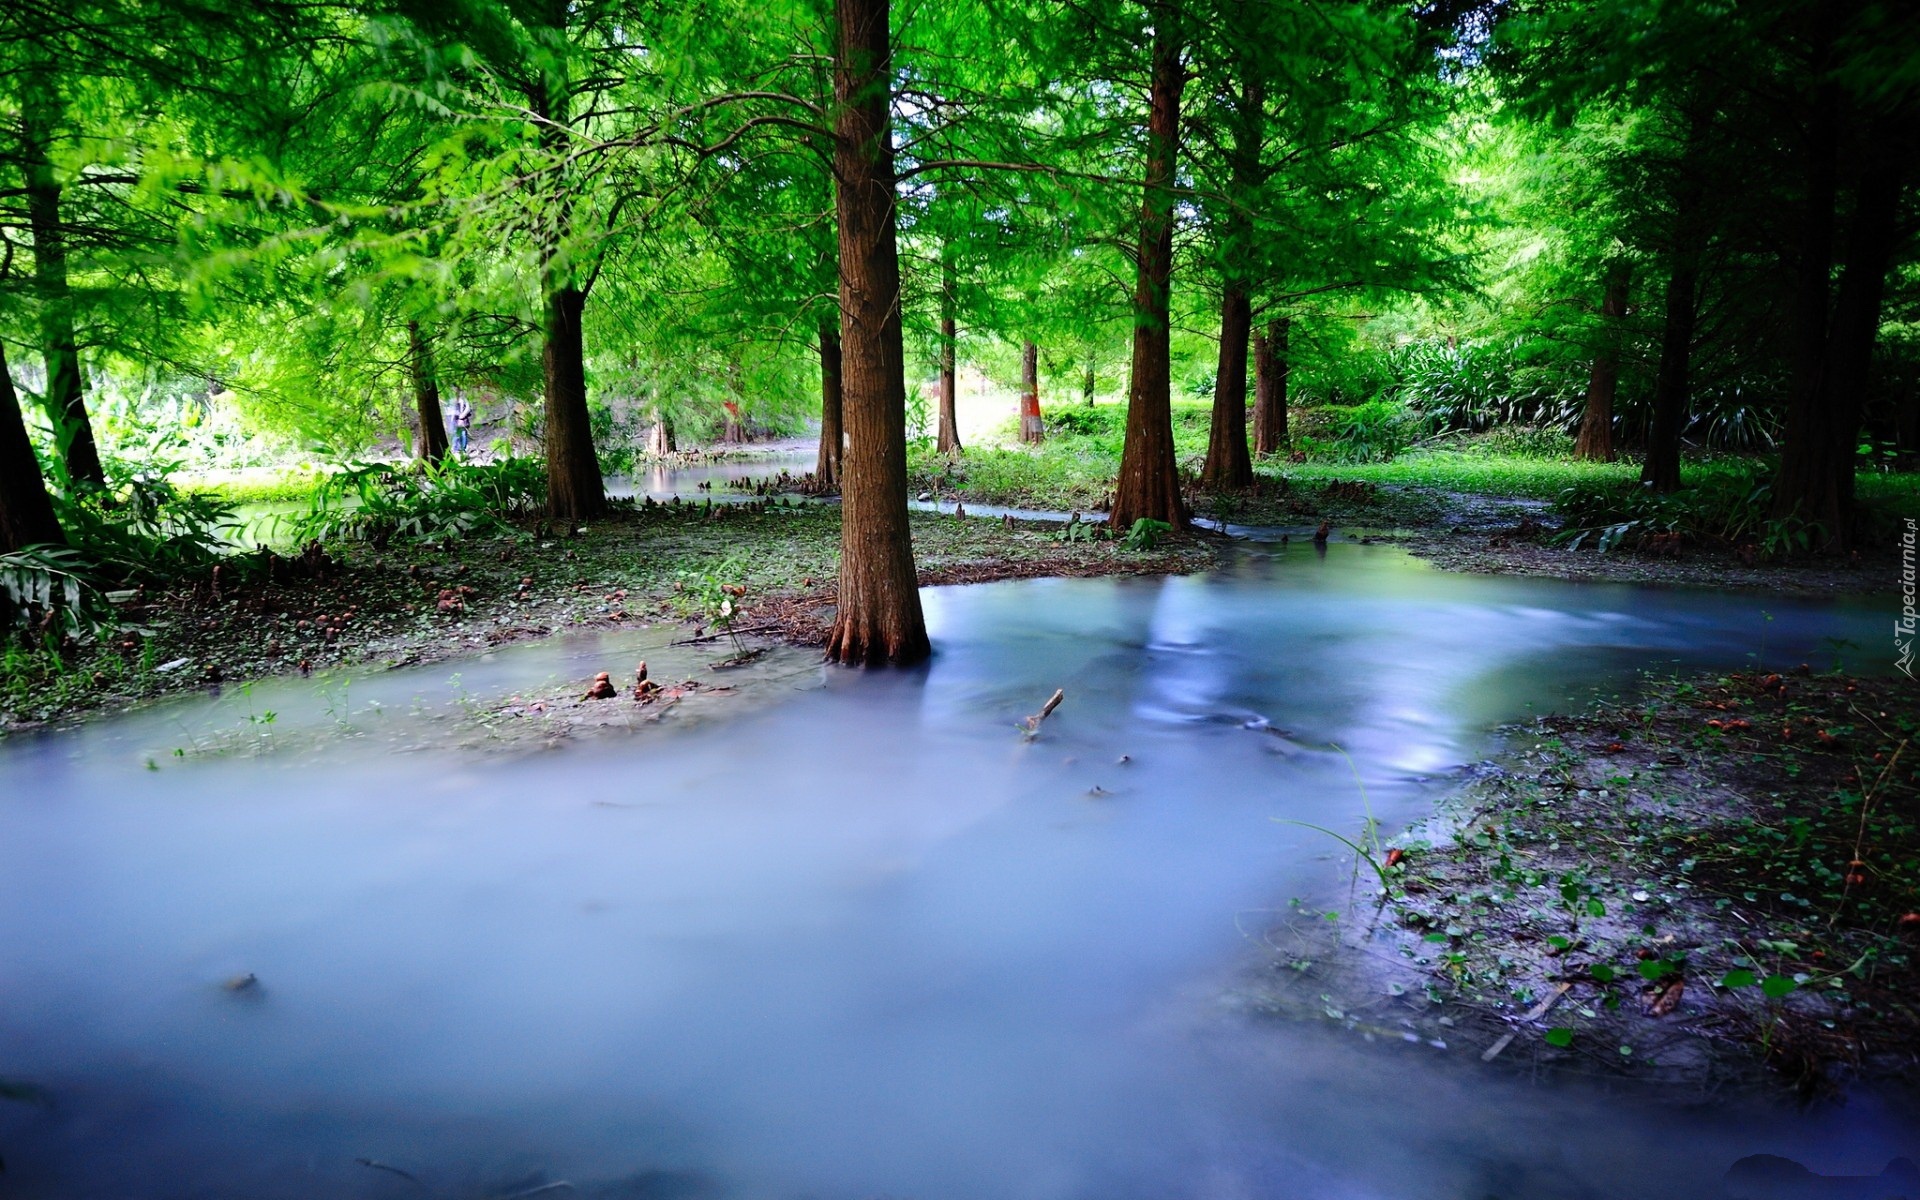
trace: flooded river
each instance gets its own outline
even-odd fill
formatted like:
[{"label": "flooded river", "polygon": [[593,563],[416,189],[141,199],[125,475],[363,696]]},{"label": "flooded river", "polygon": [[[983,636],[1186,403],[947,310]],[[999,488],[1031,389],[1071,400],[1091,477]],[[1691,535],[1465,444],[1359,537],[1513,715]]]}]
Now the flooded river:
[{"label": "flooded river", "polygon": [[[1582,1081],[1537,1082],[1480,1067],[1476,1048],[1371,1043],[1333,1025],[1263,1021],[1230,1011],[1219,998],[1288,902],[1342,891],[1347,869],[1325,838],[1276,817],[1357,833],[1367,811],[1392,828],[1424,814],[1458,769],[1490,751],[1494,724],[1630,688],[1639,668],[1865,662],[1884,642],[1884,607],[1441,574],[1387,546],[1247,546],[1226,569],[1190,579],[1030,580],[926,592],[935,661],[912,673],[805,669],[736,713],[518,753],[452,749],[461,706],[631,663],[629,634],[508,649],[479,662],[348,680],[287,681],[0,744],[0,1078],[39,1089],[0,1107],[0,1196],[38,1199],[597,1196],[962,1200],[1712,1197],[1728,1164],[1748,1153],[1788,1154],[1823,1172],[1874,1174],[1896,1153],[1920,1157],[1914,1110],[1873,1092],[1806,1111],[1763,1097],[1666,1107]],[[262,754],[188,752],[212,729],[253,729],[270,709],[290,747]],[[1067,700],[1031,742],[1014,725],[1058,686]],[[391,719],[406,737],[366,736]]]}]

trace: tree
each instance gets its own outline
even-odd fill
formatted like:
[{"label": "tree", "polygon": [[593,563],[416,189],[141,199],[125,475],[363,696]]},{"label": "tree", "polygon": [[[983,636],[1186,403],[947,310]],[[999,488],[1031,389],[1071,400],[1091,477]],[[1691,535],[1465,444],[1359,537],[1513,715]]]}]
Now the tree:
[{"label": "tree", "polygon": [[839,244],[843,417],[848,437],[842,491],[842,551],[836,613],[827,648],[828,658],[846,664],[913,663],[930,654],[913,558],[907,504],[905,384],[896,219],[896,185],[891,123],[891,37],[889,0],[834,0],[838,39],[835,57],[834,172]]},{"label": "tree", "polygon": [[1289,355],[1290,318],[1280,317],[1269,322],[1264,333],[1256,336],[1254,350],[1255,377],[1254,434],[1254,452],[1262,457],[1277,453],[1289,444],[1287,397],[1288,377],[1290,368]]},{"label": "tree", "polygon": [[10,553],[35,544],[64,544],[66,539],[55,514],[38,461],[30,441],[18,403],[18,399],[6,361],[4,342],[0,342],[0,553]]},{"label": "tree", "polygon": [[1631,266],[1628,260],[1617,257],[1606,269],[1605,287],[1600,316],[1602,326],[1593,356],[1584,412],[1576,441],[1575,457],[1586,461],[1612,461],[1615,456],[1613,441],[1614,405],[1618,387],[1623,321],[1625,315],[1631,279]]},{"label": "tree", "polygon": [[1174,0],[1154,0],[1149,6],[1152,24],[1144,185],[1138,226],[1132,363],[1123,451],[1110,522],[1116,530],[1128,530],[1141,518],[1160,520],[1178,529],[1188,521],[1174,455],[1171,419],[1171,320],[1170,297],[1175,217],[1175,174],[1179,147],[1181,95],[1185,85],[1181,15]]}]

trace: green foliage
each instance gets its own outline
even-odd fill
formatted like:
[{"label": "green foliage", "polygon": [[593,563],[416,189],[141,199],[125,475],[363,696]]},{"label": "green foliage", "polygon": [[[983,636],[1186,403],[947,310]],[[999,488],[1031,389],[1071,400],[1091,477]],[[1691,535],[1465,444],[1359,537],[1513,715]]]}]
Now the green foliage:
[{"label": "green foliage", "polygon": [[1172,526],[1166,522],[1150,518],[1143,517],[1136,520],[1122,541],[1123,548],[1133,551],[1151,551],[1157,548],[1165,537],[1172,532]]},{"label": "green foliage", "polygon": [[354,464],[323,478],[312,493],[307,510],[287,520],[285,528],[292,539],[343,538],[383,545],[394,539],[426,541],[506,528],[511,521],[538,514],[545,500],[545,465],[529,458],[508,458],[485,464],[449,459],[437,465]]},{"label": "green foliage", "polygon": [[1552,366],[1529,366],[1522,358],[1523,343],[1515,341],[1468,340],[1455,343],[1429,340],[1407,344],[1393,352],[1392,369],[1398,396],[1434,430],[1485,430],[1498,425],[1524,424],[1565,431],[1579,420],[1584,402],[1584,379],[1571,378]]},{"label": "green foliage", "polygon": [[1566,524],[1555,540],[1576,549],[1589,544],[1603,553],[1616,549],[1670,548],[1678,544],[1703,542],[1737,546],[1750,545],[1768,559],[1806,550],[1818,531],[1806,522],[1771,517],[1771,485],[1764,474],[1750,468],[1699,473],[1692,487],[1665,495],[1635,481],[1575,485],[1563,491],[1555,503]]},{"label": "green foliage", "polygon": [[231,537],[240,527],[232,505],[215,496],[183,489],[174,482],[170,464],[131,471],[109,462],[109,485],[103,489],[71,489],[55,496],[56,512],[73,548],[104,578],[123,583],[166,583],[213,566],[233,549]]},{"label": "green foliage", "polygon": [[94,637],[112,629],[113,613],[99,585],[101,579],[95,567],[77,550],[53,546],[34,546],[0,556],[0,629],[21,630],[36,628],[59,636]]}]

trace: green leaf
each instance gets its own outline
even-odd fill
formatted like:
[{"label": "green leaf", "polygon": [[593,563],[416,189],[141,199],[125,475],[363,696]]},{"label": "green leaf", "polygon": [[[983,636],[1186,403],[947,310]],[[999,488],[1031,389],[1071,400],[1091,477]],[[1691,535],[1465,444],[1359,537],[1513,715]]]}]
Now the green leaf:
[{"label": "green leaf", "polygon": [[1603,917],[1606,913],[1606,907],[1599,898],[1590,898],[1586,906],[1588,915],[1592,917]]},{"label": "green leaf", "polygon": [[1779,999],[1784,997],[1797,989],[1799,985],[1790,976],[1780,975],[1770,975],[1761,984],[1762,991],[1769,999]]},{"label": "green leaf", "polygon": [[1661,959],[1653,959],[1639,963],[1637,969],[1641,977],[1649,981],[1657,981],[1674,973],[1675,969],[1672,963]]},{"label": "green leaf", "polygon": [[1607,964],[1594,964],[1590,969],[1591,976],[1598,982],[1604,984],[1613,982],[1617,977],[1617,972],[1615,968]]},{"label": "green leaf", "polygon": [[1741,988],[1753,986],[1758,982],[1754,972],[1748,969],[1740,968],[1729,971],[1722,979],[1719,986],[1726,988]]},{"label": "green leaf", "polygon": [[1574,1030],[1567,1027],[1555,1027],[1545,1032],[1544,1039],[1549,1045],[1560,1048],[1568,1047],[1574,1039]]}]

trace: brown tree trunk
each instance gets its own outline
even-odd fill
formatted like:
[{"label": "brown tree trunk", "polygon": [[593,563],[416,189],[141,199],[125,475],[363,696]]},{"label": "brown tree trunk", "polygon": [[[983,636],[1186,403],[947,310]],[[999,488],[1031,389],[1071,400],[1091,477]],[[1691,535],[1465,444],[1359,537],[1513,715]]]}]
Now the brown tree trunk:
[{"label": "brown tree trunk", "polygon": [[822,389],[821,428],[815,475],[817,483],[824,489],[838,488],[841,480],[844,451],[842,380],[842,348],[837,324],[823,323],[819,331]]},{"label": "brown tree trunk", "polygon": [[[543,365],[545,384],[544,434],[548,483],[548,518],[569,521],[599,518],[607,511],[604,483],[593,444],[585,381],[583,323],[586,294],[556,263],[570,214],[565,193],[538,197],[554,208],[554,222],[541,236],[541,285],[545,294]],[[546,120],[539,133],[543,150],[557,159],[565,154],[569,145],[566,131],[568,120],[564,61],[556,60],[541,68],[528,97],[530,110]],[[545,0],[545,23],[553,47],[565,48],[570,12],[569,0]],[[564,189],[564,179],[552,186]]]},{"label": "brown tree trunk", "polygon": [[1588,461],[1612,461],[1615,457],[1612,430],[1618,379],[1622,329],[1630,282],[1630,265],[1624,260],[1615,260],[1608,268],[1601,309],[1601,329],[1590,372],[1585,411],[1576,442],[1575,458]]},{"label": "brown tree trunk", "polygon": [[67,541],[56,517],[41,469],[31,445],[5,358],[4,345],[0,343],[0,553],[11,553],[31,544],[63,544]]},{"label": "brown tree trunk", "polygon": [[430,346],[421,333],[417,321],[408,321],[410,375],[415,395],[417,417],[419,425],[418,456],[422,461],[433,464],[441,462],[448,450],[448,441],[441,408],[441,399]]},{"label": "brown tree trunk", "polygon": [[52,142],[65,110],[53,80],[51,63],[35,62],[22,73],[25,86],[21,107],[21,136],[28,222],[33,248],[35,290],[39,299],[41,344],[47,369],[44,405],[53,426],[67,476],[74,484],[99,486],[105,482],[103,466],[85,404],[84,381],[79,357],[74,298],[69,279],[67,232],[61,216],[62,189],[51,161]]},{"label": "brown tree trunk", "polygon": [[1209,490],[1244,489],[1254,481],[1247,439],[1247,371],[1248,343],[1251,330],[1251,306],[1248,296],[1237,285],[1228,284],[1223,293],[1220,344],[1207,454],[1200,481]]},{"label": "brown tree trunk", "polygon": [[930,648],[918,592],[907,505],[905,388],[896,221],[896,181],[890,123],[890,0],[835,0],[838,43],[834,67],[836,99],[834,169],[838,228],[844,419],[848,438],[842,483],[842,552],[835,621],[829,636],[827,658],[847,664],[911,663],[929,656]]},{"label": "brown tree trunk", "polygon": [[1121,466],[1109,523],[1114,530],[1127,531],[1141,518],[1157,519],[1178,528],[1186,524],[1172,437],[1170,395],[1170,283],[1174,213],[1173,185],[1178,149],[1180,97],[1185,82],[1176,12],[1172,4],[1154,4],[1149,123],[1134,302],[1134,329],[1128,411]]},{"label": "brown tree trunk", "polygon": [[1270,320],[1265,334],[1255,337],[1254,359],[1255,373],[1254,448],[1256,455],[1264,456],[1280,452],[1289,442],[1287,392],[1290,363],[1289,355],[1290,317]]},{"label": "brown tree trunk", "polygon": [[937,451],[942,454],[960,454],[962,446],[957,427],[957,353],[956,284],[952,262],[943,255],[939,363],[939,405],[937,439]]},{"label": "brown tree trunk", "polygon": [[1091,408],[1095,403],[1096,379],[1096,371],[1091,348],[1089,348],[1087,360],[1084,367],[1083,384],[1083,401],[1085,406]]},{"label": "brown tree trunk", "polygon": [[584,375],[584,352],[581,323],[585,302],[584,292],[570,286],[555,289],[548,299],[543,362],[545,389],[544,437],[548,482],[548,517],[568,521],[599,518],[607,511],[604,484],[592,439]]},{"label": "brown tree trunk", "polygon": [[1036,344],[1029,341],[1024,343],[1022,362],[1022,391],[1020,405],[1020,441],[1029,444],[1041,444],[1045,438],[1045,426],[1040,405],[1038,371],[1038,353]]}]

